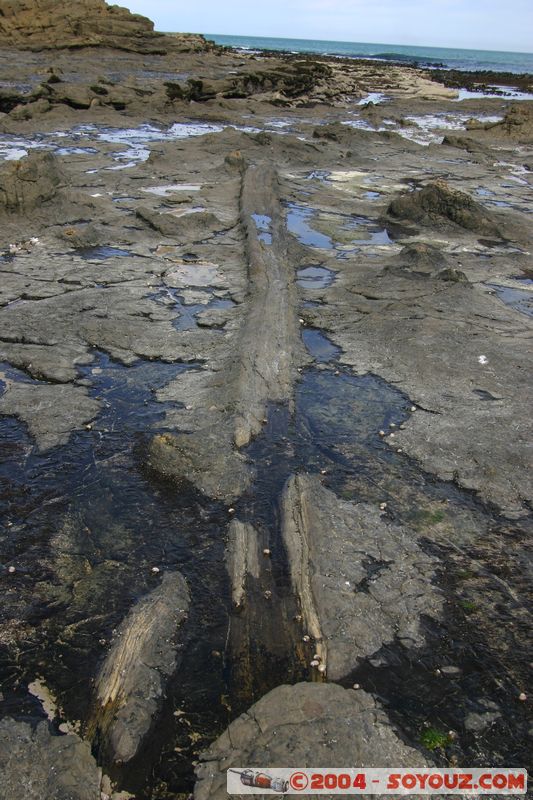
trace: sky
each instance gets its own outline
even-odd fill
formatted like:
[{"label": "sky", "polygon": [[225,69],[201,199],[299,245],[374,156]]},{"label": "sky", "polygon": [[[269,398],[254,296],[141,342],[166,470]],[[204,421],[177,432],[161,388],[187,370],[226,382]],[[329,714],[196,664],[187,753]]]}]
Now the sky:
[{"label": "sky", "polygon": [[529,52],[533,52],[533,0],[265,0],[198,0],[183,2],[172,0],[107,0],[119,3],[154,20],[157,30],[240,35],[248,35],[361,42],[454,47]]}]

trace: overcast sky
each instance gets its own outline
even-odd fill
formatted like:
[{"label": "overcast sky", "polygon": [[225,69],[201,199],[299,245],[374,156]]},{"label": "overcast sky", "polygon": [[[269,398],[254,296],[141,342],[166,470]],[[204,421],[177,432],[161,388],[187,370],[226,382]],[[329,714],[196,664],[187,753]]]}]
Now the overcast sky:
[{"label": "overcast sky", "polygon": [[190,0],[180,2],[166,0],[108,0],[128,7],[153,19],[158,30],[321,39],[362,42],[443,46],[533,52],[533,0],[265,0]]}]

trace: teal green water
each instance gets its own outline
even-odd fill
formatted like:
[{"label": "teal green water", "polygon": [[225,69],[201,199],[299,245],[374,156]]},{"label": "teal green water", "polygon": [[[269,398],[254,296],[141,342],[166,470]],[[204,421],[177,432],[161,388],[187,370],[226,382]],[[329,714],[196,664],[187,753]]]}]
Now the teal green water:
[{"label": "teal green water", "polygon": [[404,61],[408,63],[416,62],[422,65],[474,71],[483,70],[518,73],[533,73],[533,53],[504,52],[389,44],[357,43],[320,40],[294,39],[206,34],[208,38],[219,44],[250,50],[276,50],[297,53],[301,52],[354,57],[372,58],[382,60]]}]

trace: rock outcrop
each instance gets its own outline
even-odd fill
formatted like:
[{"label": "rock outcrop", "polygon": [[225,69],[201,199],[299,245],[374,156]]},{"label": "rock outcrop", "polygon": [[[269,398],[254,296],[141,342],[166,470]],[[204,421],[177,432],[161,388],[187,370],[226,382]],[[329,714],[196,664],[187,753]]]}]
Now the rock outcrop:
[{"label": "rock outcrop", "polygon": [[19,161],[7,161],[0,164],[0,210],[11,212],[24,213],[40,207],[44,203],[54,198],[60,188],[64,183],[64,178],[56,158],[51,153],[33,152]]},{"label": "rock outcrop", "polygon": [[443,599],[431,581],[435,571],[435,561],[421,550],[408,529],[392,525],[373,506],[343,501],[323,486],[317,476],[298,475],[289,480],[283,493],[281,513],[283,538],[288,558],[293,590],[299,601],[306,634],[311,636],[314,649],[331,680],[340,680],[348,676],[362,658],[372,655],[397,636],[407,645],[415,647],[424,643],[422,615],[439,618]]},{"label": "rock outcrop", "polygon": [[276,767],[349,764],[353,767],[397,767],[424,766],[424,757],[403,742],[390,723],[387,716],[370,695],[363,691],[347,690],[336,684],[301,683],[291,686],[285,685],[275,688],[234,721],[202,757],[202,762],[197,768],[197,781],[194,793],[195,800],[225,800],[227,768],[250,765]]},{"label": "rock outcrop", "polygon": [[97,732],[99,740],[107,747],[113,760],[120,763],[126,762],[133,758],[150,727],[168,678],[177,667],[179,650],[178,633],[187,616],[190,600],[189,591],[185,580],[179,572],[169,572],[164,577],[159,587],[144,598],[133,608],[120,627],[115,640],[97,678],[95,712],[89,728],[90,733]]},{"label": "rock outcrop", "polygon": [[452,224],[475,233],[491,236],[500,236],[500,227],[491,213],[486,210],[465,193],[452,188],[442,179],[428,184],[418,191],[410,191],[399,196],[392,201],[387,211],[391,217],[420,224],[434,226],[444,226]]},{"label": "rock outcrop", "polygon": [[[180,479],[185,478],[211,497],[232,502],[240,496],[251,480],[251,471],[241,450],[261,431],[266,421],[269,402],[286,402],[292,407],[295,366],[306,358],[299,340],[295,281],[288,256],[289,241],[279,197],[278,173],[270,164],[248,167],[243,177],[241,200],[241,218],[246,237],[246,252],[248,268],[248,294],[245,301],[246,312],[242,323],[234,333],[234,344],[224,361],[223,369],[194,371],[180,376],[157,393],[158,400],[182,403],[183,407],[167,414],[167,424],[181,432],[155,435],[150,447],[151,464],[158,472]],[[170,279],[173,286],[180,285],[178,270]],[[258,220],[263,220],[268,230],[258,229]]]},{"label": "rock outcrop", "polygon": [[59,5],[55,0],[3,0],[0,18],[0,46],[12,46],[36,51],[50,49],[102,46],[143,53],[164,53],[168,50],[203,50],[208,44],[203,37],[182,35],[174,37],[154,32],[154,25],[149,19],[118,6],[109,6],[102,0],[77,0]]},{"label": "rock outcrop", "polygon": [[501,122],[491,126],[491,132],[496,133],[500,132],[520,142],[529,143],[533,141],[533,109],[530,104],[522,104],[512,104]]}]

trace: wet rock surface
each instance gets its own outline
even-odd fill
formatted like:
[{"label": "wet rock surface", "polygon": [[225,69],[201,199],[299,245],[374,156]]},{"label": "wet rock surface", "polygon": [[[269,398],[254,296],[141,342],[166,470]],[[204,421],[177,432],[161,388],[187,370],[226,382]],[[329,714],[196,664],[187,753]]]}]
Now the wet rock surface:
[{"label": "wet rock surface", "polygon": [[[0,154],[3,194],[0,252],[0,486],[2,530],[0,541],[0,714],[9,730],[41,730],[45,707],[27,688],[45,684],[58,702],[46,737],[73,726],[91,740],[99,767],[110,772],[100,789],[108,796],[128,792],[140,800],[162,800],[193,791],[195,763],[217,738],[197,787],[202,797],[223,791],[223,748],[234,758],[287,761],[287,750],[316,763],[330,739],[313,736],[317,724],[332,729],[324,707],[331,701],[343,723],[337,761],[366,761],[383,747],[396,765],[429,762],[428,740],[438,743],[430,758],[443,765],[526,765],[529,723],[531,489],[530,485],[531,147],[527,132],[530,103],[512,104],[503,97],[461,100],[415,67],[231,53],[176,39],[172,52],[139,54],[106,47],[45,51],[0,49]],[[102,716],[97,687],[125,661],[128,667],[112,684],[127,701]],[[259,705],[265,720],[264,750],[254,750],[255,717],[238,715]],[[168,44],[149,32],[132,41],[138,46]],[[94,761],[80,760],[91,788]],[[150,649],[150,658],[130,658],[136,647]],[[288,722],[273,736],[280,712]],[[360,103],[379,91],[379,103]]]},{"label": "wet rock surface", "polygon": [[94,716],[88,726],[102,751],[108,751],[111,759],[120,763],[128,762],[134,757],[151,726],[168,679],[175,671],[179,663],[178,652],[183,646],[179,641],[179,630],[187,616],[190,599],[189,591],[185,579],[177,572],[164,575],[160,586],[139,602],[132,610],[120,627],[96,681]]},{"label": "wet rock surface", "polygon": [[280,686],[264,697],[231,724],[227,730],[202,757],[202,762],[197,769],[197,781],[194,794],[196,800],[203,800],[226,797],[226,770],[232,767],[240,767],[244,764],[268,764],[273,767],[297,763],[302,766],[324,763],[329,759],[337,763],[349,763],[355,766],[383,766],[401,763],[407,766],[423,766],[428,763],[419,752],[405,745],[372,697],[362,691],[347,690],[333,684],[300,683],[293,686]]},{"label": "wet rock surface", "polygon": [[65,735],[51,735],[46,721],[41,721],[34,730],[30,724],[6,718],[0,721],[0,772],[2,779],[2,796],[7,800],[11,800],[20,796],[21,787],[24,787],[25,796],[34,800],[45,798],[57,798],[57,800],[100,800],[101,772],[91,754],[90,746],[73,733]]},{"label": "wet rock surface", "polygon": [[421,614],[437,619],[441,614],[442,598],[432,585],[436,564],[413,542],[413,531],[395,528],[382,518],[384,513],[374,507],[344,502],[322,486],[318,477],[299,476],[289,480],[283,495],[282,530],[295,593],[300,602],[305,630],[311,635],[316,652],[330,680],[337,681],[348,676],[355,668],[359,659],[375,654],[384,643],[397,639],[413,648],[425,640],[420,627]]}]

